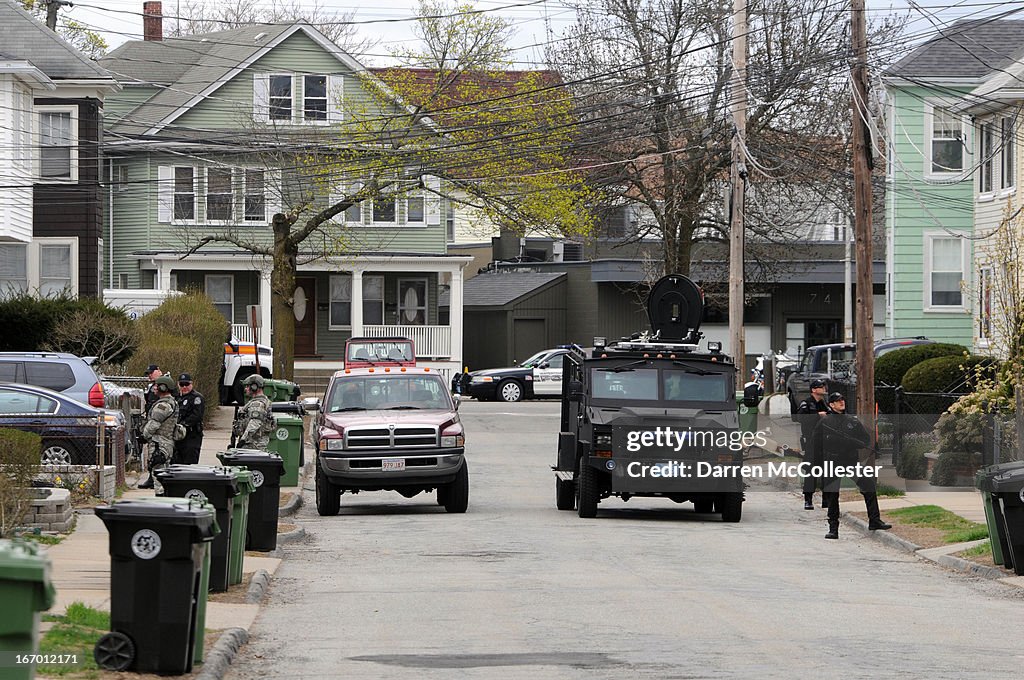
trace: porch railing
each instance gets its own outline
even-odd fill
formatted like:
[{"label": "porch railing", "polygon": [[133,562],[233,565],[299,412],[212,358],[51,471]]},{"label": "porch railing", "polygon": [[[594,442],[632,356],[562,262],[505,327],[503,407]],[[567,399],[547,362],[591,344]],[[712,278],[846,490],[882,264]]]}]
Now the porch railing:
[{"label": "porch railing", "polygon": [[370,337],[382,337],[397,336],[406,337],[413,340],[416,357],[442,359],[451,358],[451,327],[446,325],[364,325],[362,335]]},{"label": "porch railing", "polygon": [[232,324],[231,331],[234,338],[239,341],[246,342],[253,342],[253,329],[247,324]]}]

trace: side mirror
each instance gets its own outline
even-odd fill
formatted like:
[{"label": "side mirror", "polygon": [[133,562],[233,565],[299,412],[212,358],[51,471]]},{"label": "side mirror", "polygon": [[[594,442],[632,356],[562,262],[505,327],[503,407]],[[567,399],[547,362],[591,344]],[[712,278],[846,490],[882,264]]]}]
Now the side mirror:
[{"label": "side mirror", "polygon": [[303,408],[308,411],[320,411],[320,402],[314,397],[305,397],[300,402]]},{"label": "side mirror", "polygon": [[569,392],[568,397],[568,401],[578,403],[583,401],[583,385],[581,381],[575,380],[570,380],[568,388]]},{"label": "side mirror", "polygon": [[461,402],[461,395],[457,393],[452,395],[455,410],[458,410],[460,406]]},{"label": "side mirror", "polygon": [[756,408],[759,404],[760,400],[759,393],[759,388],[757,384],[753,384],[745,386],[743,393],[743,404],[749,408]]}]

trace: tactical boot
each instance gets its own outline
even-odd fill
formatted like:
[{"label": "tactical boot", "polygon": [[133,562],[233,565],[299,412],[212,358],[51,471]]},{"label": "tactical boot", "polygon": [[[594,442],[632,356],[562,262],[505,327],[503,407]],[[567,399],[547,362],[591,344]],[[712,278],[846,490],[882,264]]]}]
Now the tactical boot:
[{"label": "tactical boot", "polygon": [[804,510],[814,510],[813,499],[813,493],[804,493]]},{"label": "tactical boot", "polygon": [[838,527],[839,523],[838,520],[829,520],[828,525],[829,529],[825,536],[826,539],[838,539]]},{"label": "tactical boot", "polygon": [[154,479],[152,474],[149,474],[145,482],[139,484],[136,488],[143,489],[154,489]]},{"label": "tactical boot", "polygon": [[869,521],[868,526],[869,530],[887,530],[892,528],[891,524],[886,523],[881,519],[877,496],[875,493],[864,493],[863,495]]}]

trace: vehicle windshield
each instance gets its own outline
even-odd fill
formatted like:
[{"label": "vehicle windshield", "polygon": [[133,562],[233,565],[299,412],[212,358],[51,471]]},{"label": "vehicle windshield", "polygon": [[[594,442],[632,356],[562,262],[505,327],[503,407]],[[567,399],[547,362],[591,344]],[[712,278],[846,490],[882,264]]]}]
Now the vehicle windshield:
[{"label": "vehicle windshield", "polygon": [[596,399],[629,400],[658,400],[658,369],[635,369],[624,367],[618,368],[596,368],[592,370],[592,396]]},{"label": "vehicle windshield", "polygon": [[327,411],[331,413],[347,411],[376,410],[435,409],[451,410],[452,406],[447,390],[439,378],[434,375],[416,375],[412,376],[393,375],[386,377],[371,376],[363,377],[348,377],[336,382],[329,399]]},{"label": "vehicle windshield", "polygon": [[541,363],[543,358],[547,356],[550,352],[544,351],[537,353],[521,363],[520,367],[531,368]]},{"label": "vehicle windshield", "polygon": [[726,374],[716,373],[703,374],[685,369],[672,369],[663,371],[663,387],[666,400],[684,402],[706,402],[710,401],[721,402],[729,401],[733,398],[732,378]]},{"label": "vehicle windshield", "polygon": [[411,343],[403,341],[398,342],[394,341],[388,342],[366,341],[364,342],[349,342],[347,348],[347,360],[358,362],[414,362],[414,358]]}]

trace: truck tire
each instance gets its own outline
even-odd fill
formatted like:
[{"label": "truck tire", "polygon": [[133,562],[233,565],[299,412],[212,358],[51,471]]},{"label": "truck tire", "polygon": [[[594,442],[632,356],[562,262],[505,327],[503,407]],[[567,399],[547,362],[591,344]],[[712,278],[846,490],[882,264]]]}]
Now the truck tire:
[{"label": "truck tire", "polygon": [[558,510],[565,511],[571,511],[575,509],[576,498],[575,497],[576,491],[574,482],[563,480],[556,476],[556,506]]},{"label": "truck tire", "polygon": [[579,461],[576,487],[577,491],[577,513],[580,518],[595,518],[599,499],[598,472],[586,463],[586,457],[581,457]]},{"label": "truck tire", "polygon": [[321,468],[319,460],[316,460],[315,485],[316,503],[317,511],[320,516],[333,516],[337,515],[340,509],[340,493],[329,480]]},{"label": "truck tire", "polygon": [[736,493],[728,493],[721,496],[716,505],[721,511],[723,522],[728,522],[735,523],[741,521],[742,513],[743,495],[740,491]]},{"label": "truck tire", "polygon": [[523,387],[518,381],[511,379],[506,379],[499,384],[497,391],[498,398],[502,401],[507,402],[517,402],[523,400]]},{"label": "truck tire", "polygon": [[455,480],[448,485],[444,495],[444,504],[445,510],[449,513],[464,513],[468,510],[469,490],[468,464],[464,463],[457,473]]}]

